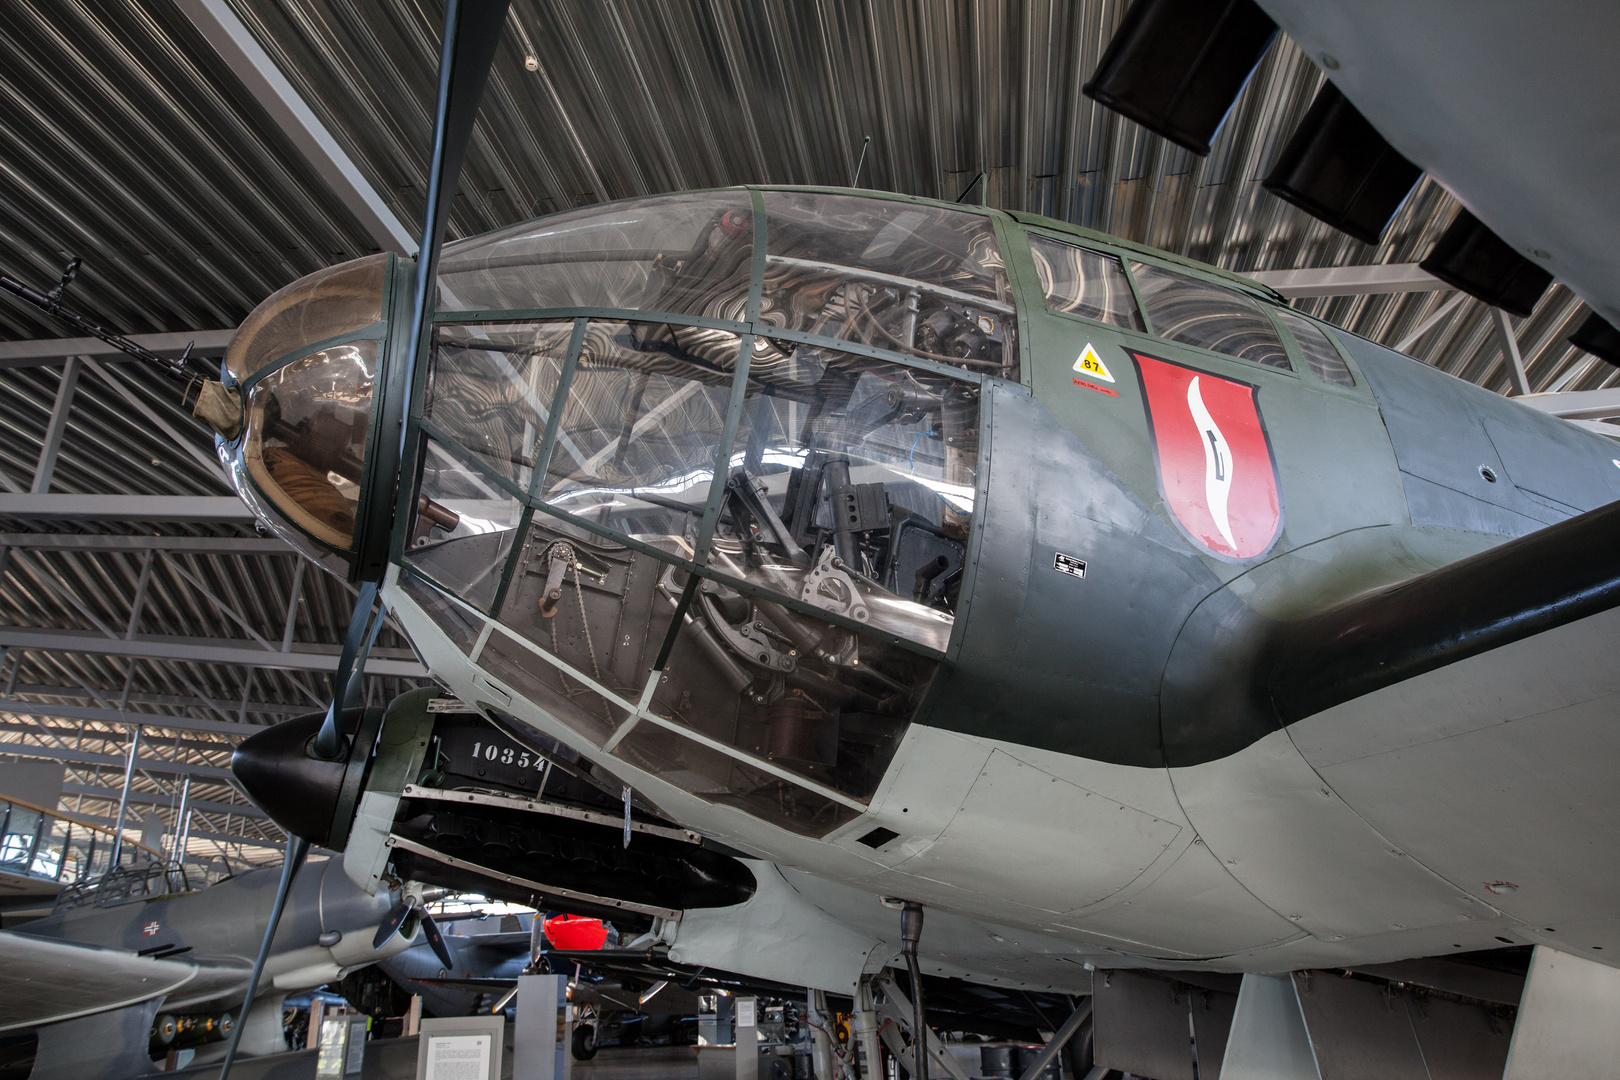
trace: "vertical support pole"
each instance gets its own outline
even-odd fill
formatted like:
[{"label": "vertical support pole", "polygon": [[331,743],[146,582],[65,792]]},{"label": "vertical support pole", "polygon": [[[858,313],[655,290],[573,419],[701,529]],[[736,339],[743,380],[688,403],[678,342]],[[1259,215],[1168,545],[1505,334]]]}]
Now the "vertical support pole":
[{"label": "vertical support pole", "polygon": [[325,1001],[312,994],[306,1032],[306,1049],[318,1050],[320,1045],[323,1019],[326,1007]]},{"label": "vertical support pole", "polygon": [[177,867],[183,867],[185,859],[185,851],[182,845],[185,838],[184,833],[189,823],[189,789],[191,777],[188,773],[183,779],[179,805],[176,811],[174,826],[173,843],[170,854],[170,862]]},{"label": "vertical support pole", "polygon": [[46,833],[49,827],[50,815],[46,814],[41,814],[35,826],[33,837],[24,864],[24,873],[32,875],[33,865],[38,855],[42,838]]},{"label": "vertical support pole", "polygon": [[927,1043],[929,1035],[925,1012],[918,951],[924,916],[922,904],[912,901],[906,901],[903,908],[901,922],[902,952],[908,966],[913,1012],[913,1047],[915,1059],[914,1080],[928,1080],[927,1059]]},{"label": "vertical support pole", "polygon": [[193,813],[192,809],[188,806],[185,812],[178,841],[178,848],[183,867],[184,860],[189,854],[189,838]]},{"label": "vertical support pole", "polygon": [[75,356],[68,359],[65,363],[30,489],[31,493],[39,494],[48,492],[57,462],[61,443],[66,429],[71,403],[82,368],[82,358]]},{"label": "vertical support pole", "polygon": [[109,869],[116,868],[120,863],[123,840],[122,834],[125,823],[131,786],[140,740],[140,726],[136,725],[131,727],[130,745],[115,824],[115,839]]},{"label": "vertical support pole", "polygon": [[520,975],[517,980],[516,1013],[512,1080],[565,1080],[569,1071],[571,1027],[558,1013],[567,1008],[567,975]]},{"label": "vertical support pole", "polygon": [[58,868],[54,879],[61,882],[71,850],[72,836],[72,825],[71,820],[66,826],[63,842],[62,853],[58,863]]},{"label": "vertical support pole", "polygon": [[1529,394],[1530,390],[1519,347],[1508,313],[1500,308],[1492,308],[1492,319],[1509,371],[1509,375],[1517,395],[1524,396]]},{"label": "vertical support pole", "polygon": [[754,997],[737,997],[734,1003],[735,1059],[735,1080],[759,1080],[759,1051],[757,1017],[758,999]]}]

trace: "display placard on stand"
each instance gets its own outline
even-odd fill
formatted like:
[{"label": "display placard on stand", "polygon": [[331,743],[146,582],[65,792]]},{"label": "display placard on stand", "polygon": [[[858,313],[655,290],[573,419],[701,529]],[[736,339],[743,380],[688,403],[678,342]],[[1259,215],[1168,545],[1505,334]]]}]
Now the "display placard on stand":
[{"label": "display placard on stand", "polygon": [[503,1016],[474,1017],[423,1018],[420,1024],[416,1080],[500,1080],[504,1047],[505,1021]]}]

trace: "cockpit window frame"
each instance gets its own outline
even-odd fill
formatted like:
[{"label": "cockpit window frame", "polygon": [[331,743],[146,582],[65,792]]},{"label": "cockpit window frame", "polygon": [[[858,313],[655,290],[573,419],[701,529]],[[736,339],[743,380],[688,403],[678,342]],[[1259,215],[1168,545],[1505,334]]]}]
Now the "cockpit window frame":
[{"label": "cockpit window frame", "polygon": [[[1031,387],[1031,363],[1020,353],[1015,376],[959,367],[926,358],[841,339],[803,333],[758,323],[767,252],[765,193],[779,191],[851,196],[849,189],[822,186],[750,185],[740,189],[748,192],[755,216],[750,291],[743,322],[698,315],[605,307],[446,310],[433,313],[432,325],[498,322],[620,319],[727,330],[742,335],[748,348],[754,336],[833,349],[942,376],[980,388],[979,423],[984,424],[988,409],[986,389],[992,381]],[[424,427],[425,377],[414,380],[412,399],[405,420],[406,447],[389,545],[389,561],[402,561],[413,514],[410,498],[420,480],[428,432]],[[985,206],[963,205],[951,209],[984,219],[993,231],[1006,277],[1019,343],[1029,341],[1030,291],[1022,284],[1020,261],[1027,259],[1025,227],[1004,212]],[[943,653],[850,621],[845,628],[873,635],[902,648],[947,662],[958,653],[970,606],[977,548],[982,531],[977,525],[969,531],[969,569],[963,581],[961,607]],[[520,528],[536,510],[621,543],[628,538],[550,506],[537,506],[530,493],[511,492],[526,505]],[[937,200],[873,191],[857,194],[881,202],[937,207]],[[712,530],[724,493],[724,484],[717,481],[704,508],[705,530]],[[497,589],[496,604],[504,597],[515,562],[515,552],[509,556]],[[989,469],[980,467],[975,483],[976,505],[983,505]],[[471,459],[468,466],[477,470],[481,463],[456,443],[436,437],[439,444]],[[700,562],[681,568],[719,578]],[[646,553],[670,561],[669,554],[648,548]],[[487,478],[504,488],[511,486],[498,477]],[[827,613],[805,608],[804,613],[827,617]]]},{"label": "cockpit window frame", "polygon": [[[1247,289],[1229,280],[1200,273],[1199,269],[1137,249],[1118,246],[1040,226],[1018,224],[1016,228],[1024,234],[1067,244],[1120,261],[1145,330],[1122,326],[1054,308],[1048,303],[1034,270],[1033,256],[1026,238],[1019,250],[1020,289],[1028,302],[1019,305],[1020,317],[1033,308],[1038,297],[1040,312],[1051,318],[1071,322],[1158,346],[1166,345],[1241,366],[1246,373],[1258,369],[1296,378],[1335,393],[1348,393],[1361,398],[1362,379],[1331,332],[1332,326],[1301,312],[1294,312],[1321,327],[1351,371],[1356,383],[1354,387],[1337,386],[1307,373],[1309,367],[1293,336],[1270,309],[1279,305],[1278,299],[1261,288]],[[1257,303],[1269,321],[1289,361],[1289,368],[1276,367],[1159,336],[1153,330],[1151,318],[1143,307],[1131,261],[1139,262],[1235,292]]]},{"label": "cockpit window frame", "polygon": [[[1186,349],[1203,356],[1216,357],[1242,365],[1245,371],[1263,370],[1300,378],[1303,359],[1291,337],[1285,334],[1281,325],[1268,309],[1271,298],[1259,289],[1249,290],[1241,288],[1228,281],[1214,279],[1170,260],[1132,253],[1122,259],[1148,335],[1156,342],[1164,343],[1179,349]],[[1264,364],[1233,354],[1218,351],[1160,335],[1154,328],[1152,317],[1141,301],[1140,288],[1132,262],[1138,263],[1218,289],[1238,294],[1254,304],[1271,327],[1289,363],[1287,368]]]},{"label": "cockpit window frame", "polygon": [[[372,518],[379,516],[370,496],[376,480],[376,454],[386,409],[378,406],[386,378],[398,379],[404,369],[392,359],[404,346],[396,343],[407,320],[394,310],[407,290],[398,287],[409,271],[394,253],[388,252],[384,263],[383,288],[379,318],[366,326],[296,348],[255,369],[239,381],[222,368],[226,385],[236,389],[245,403],[258,383],[307,357],[341,345],[362,341],[377,341],[376,369],[372,406],[368,412],[364,462],[357,507],[372,507]],[[359,516],[348,548],[333,547],[329,539],[315,535],[286,511],[279,499],[264,489],[244,461],[238,475],[251,489],[256,502],[275,515],[277,526],[288,527],[307,540],[317,562],[328,566],[347,565],[352,579],[366,551],[365,521]],[[241,460],[248,432],[245,428],[225,445],[233,457]],[[329,553],[342,564],[328,564],[325,558],[314,553]],[[391,552],[391,535],[381,550]],[[385,481],[393,484],[392,474]]]},{"label": "cockpit window frame", "polygon": [[1063,244],[1114,261],[1118,266],[1129,291],[1137,316],[1145,328],[1147,320],[1135,282],[1129,272],[1128,258],[1118,252],[1109,250],[1099,245],[1081,242],[1077,238],[1060,234],[1054,231],[1026,227],[1022,230],[1025,235],[1024,256],[1032,273],[1028,281],[1022,283],[1026,294],[1040,297],[1040,305],[1045,314],[1062,319],[1071,320],[1090,326],[1098,326],[1113,331],[1132,333],[1143,333],[1141,329],[1109,322],[1056,307],[1041,282],[1035,260],[1034,245],[1029,241],[1036,238],[1049,242]]},{"label": "cockpit window frame", "polygon": [[[414,434],[424,448],[426,439],[431,439],[462,466],[481,475],[486,482],[524,503],[531,513],[541,513],[674,566],[696,577],[714,579],[747,594],[758,596],[805,615],[809,615],[931,659],[949,661],[960,647],[958,638],[966,617],[959,614],[952,629],[951,640],[945,651],[933,649],[912,640],[808,604],[799,599],[770,592],[760,586],[713,569],[704,562],[677,556],[616,530],[541,501],[531,501],[527,490],[492,468],[481,457],[465,448],[452,435],[425,418],[417,418]],[[455,595],[454,589],[435,578],[425,568],[401,563],[410,571],[448,594]],[[719,497],[711,490],[712,509],[706,502],[704,520],[709,523],[719,517]],[[976,500],[982,500],[988,470],[981,469],[975,483]],[[503,572],[496,603],[503,597],[513,568],[510,560]],[[712,486],[722,495],[725,489],[723,472],[720,481]],[[487,618],[489,614],[457,598],[459,602]],[[700,542],[695,558],[700,559],[707,553]],[[981,398],[980,407],[981,424],[985,406]],[[419,462],[424,455],[418,450],[416,457]]]},{"label": "cockpit window frame", "polygon": [[[1328,381],[1311,370],[1309,363],[1292,332],[1284,321],[1271,311],[1273,321],[1284,334],[1285,343],[1294,355],[1302,377],[1312,386],[1334,394],[1345,395],[1365,400],[1369,393],[1366,383],[1358,367],[1336,332],[1341,328],[1287,305],[1289,313],[1313,326],[1322,333],[1351,376],[1352,385],[1346,386]],[[1261,305],[1269,308],[1286,306],[1276,302]]]},{"label": "cockpit window frame", "polygon": [[[542,470],[536,468],[527,485],[511,481],[425,416],[431,337],[425,344],[404,416],[405,455],[401,461],[389,548],[390,573],[410,573],[490,627],[495,620],[419,567],[404,562],[429,438],[490,486],[522,503],[519,536],[526,535],[531,520],[549,519],[604,538],[687,572],[691,583],[677,603],[672,627],[679,630],[701,580],[714,579],[745,595],[751,595],[942,666],[954,661],[962,647],[971,608],[984,517],[976,515],[968,534],[963,578],[953,626],[942,650],[716,571],[704,557],[704,540],[711,535],[725,499],[727,470],[717,466],[704,506],[698,549],[690,560],[544,502],[532,489]],[[756,337],[835,350],[942,377],[978,390],[976,416],[980,431],[988,431],[993,383],[1029,387],[1032,369],[1027,354],[1019,354],[1015,370],[976,370],[843,339],[800,333],[759,322],[766,264],[765,193],[772,190],[800,190],[850,196],[850,190],[834,188],[789,188],[774,185],[748,188],[755,225],[748,304],[740,321],[648,310],[599,307],[435,311],[432,325],[572,320],[576,325],[535,455],[543,461],[555,443],[570,380],[589,320],[616,320],[718,329],[739,335],[739,353],[727,411],[726,433],[716,448],[717,463],[729,459],[737,444],[737,420],[744,406],[747,370]],[[1030,292],[1021,286],[1020,225],[1003,213],[987,207],[965,206],[957,209],[985,219],[999,248],[1019,344],[1029,341]],[[786,781],[864,813],[867,804],[807,778],[782,772]],[[502,567],[491,609],[501,611],[519,566],[515,542]],[[990,440],[985,437],[973,483],[975,506],[984,507],[990,473]],[[935,676],[924,688],[914,716],[925,715],[943,682]],[[938,207],[937,201],[860,191],[875,200]],[[661,719],[646,721],[701,743],[702,739]],[[754,765],[750,755],[732,747],[721,752]],[[601,749],[608,753],[632,723]],[[390,362],[401,355],[403,345],[388,352]],[[383,374],[405,365],[391,362]]]}]

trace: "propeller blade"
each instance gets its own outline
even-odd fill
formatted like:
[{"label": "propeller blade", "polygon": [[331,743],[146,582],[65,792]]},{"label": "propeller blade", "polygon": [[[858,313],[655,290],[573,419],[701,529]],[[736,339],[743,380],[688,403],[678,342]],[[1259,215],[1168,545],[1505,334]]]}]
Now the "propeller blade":
[{"label": "propeller blade", "polygon": [[[493,56],[511,0],[449,0],[446,10],[432,152],[428,176],[426,208],[415,277],[412,318],[401,397],[402,411],[408,409],[412,394],[412,377],[432,315],[432,294],[443,237]],[[338,722],[341,707],[351,690],[351,666],[358,653],[377,588],[375,581],[363,585],[339,665],[332,706],[322,727],[311,746],[311,754],[325,760],[338,760],[346,750]],[[399,451],[403,455],[406,424],[400,422]]]},{"label": "propeller blade", "polygon": [[[310,753],[321,760],[334,761],[343,759],[346,745],[339,725],[343,707],[351,686],[357,681],[356,660],[363,669],[364,659],[362,649],[369,653],[369,642],[375,639],[375,633],[367,638],[367,630],[378,589],[378,582],[366,582],[361,585],[351,617],[333,686],[333,694],[322,727],[311,744]],[[380,613],[376,621],[379,626],[382,620]]]},{"label": "propeller blade", "polygon": [[[413,298],[413,311],[403,388],[398,447],[403,454],[405,431],[403,411],[411,400],[414,369],[432,313],[432,294],[440,249],[466,151],[495,50],[511,0],[447,0],[427,202]],[[310,748],[312,755],[332,762],[343,757],[348,749],[340,725],[341,712],[356,682],[354,663],[361,664],[383,620],[381,610],[367,635],[377,591],[376,580],[363,584],[352,616],[328,713]],[[289,839],[280,886],[219,1079],[227,1079],[293,878],[308,851],[308,841],[292,835]],[[423,911],[420,918],[430,946],[448,971],[454,967],[454,958],[433,920]]]},{"label": "propeller blade", "polygon": [[428,943],[446,971],[452,971],[455,966],[455,959],[447,943],[432,917],[425,911],[421,911],[421,926]]},{"label": "propeller blade", "polygon": [[373,939],[372,946],[374,950],[382,948],[394,933],[398,932],[412,910],[405,900],[396,902],[379,925]]},{"label": "propeller blade", "polygon": [[227,1080],[248,1018],[276,931],[295,877],[308,852],[309,843],[301,837],[289,836],[280,879],[264,935],[247,985],[243,1004],[237,1016],[220,1074],[220,1080]]},{"label": "propeller blade", "polygon": [[[422,351],[432,312],[432,295],[443,236],[459,182],[460,173],[493,57],[511,0],[448,0],[443,38],[433,145],[428,177],[427,196],[413,296],[413,319],[409,339],[402,408],[408,410],[415,365]],[[399,450],[403,461],[406,424],[400,423]]]}]

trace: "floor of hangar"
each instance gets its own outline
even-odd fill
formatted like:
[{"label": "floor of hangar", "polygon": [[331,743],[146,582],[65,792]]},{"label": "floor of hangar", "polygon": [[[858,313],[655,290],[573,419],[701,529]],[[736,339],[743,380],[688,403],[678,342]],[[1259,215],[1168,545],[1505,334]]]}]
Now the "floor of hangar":
[{"label": "floor of hangar", "polygon": [[[604,1048],[591,1060],[571,1062],[573,1080],[700,1080],[695,1048],[687,1046],[635,1048]],[[416,1075],[418,1036],[376,1040],[368,1041],[361,1080],[414,1080]],[[239,1058],[232,1067],[232,1080],[314,1080],[317,1051],[306,1050],[254,1058]],[[219,1072],[218,1062],[170,1072],[157,1072],[149,1076],[215,1080]],[[513,1026],[508,1024],[501,1073],[503,1080],[513,1077]]]}]

